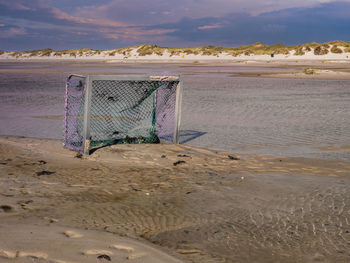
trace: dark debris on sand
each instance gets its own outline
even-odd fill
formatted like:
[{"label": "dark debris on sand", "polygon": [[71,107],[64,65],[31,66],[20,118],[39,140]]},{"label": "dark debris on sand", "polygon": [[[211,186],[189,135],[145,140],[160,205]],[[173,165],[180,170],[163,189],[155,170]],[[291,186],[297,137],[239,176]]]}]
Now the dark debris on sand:
[{"label": "dark debris on sand", "polygon": [[99,255],[97,258],[97,259],[102,260],[104,260],[111,261],[111,257],[105,254],[101,254],[103,255]]},{"label": "dark debris on sand", "polygon": [[37,176],[46,175],[50,175],[56,173],[54,172],[48,171],[42,170],[44,171],[36,172]]},{"label": "dark debris on sand", "polygon": [[185,161],[181,160],[180,161],[174,162],[173,165],[176,166],[180,164],[187,163]]}]

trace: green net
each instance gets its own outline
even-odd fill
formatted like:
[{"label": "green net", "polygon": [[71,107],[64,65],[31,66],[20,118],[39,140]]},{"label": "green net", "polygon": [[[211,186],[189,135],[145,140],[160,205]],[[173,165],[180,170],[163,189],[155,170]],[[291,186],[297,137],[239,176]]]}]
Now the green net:
[{"label": "green net", "polygon": [[92,83],[92,93],[90,117],[90,134],[91,146],[96,147],[100,147],[113,144],[125,144],[160,143],[157,133],[156,110],[157,89],[164,85],[163,83],[154,81],[126,81],[104,80],[94,80]]}]

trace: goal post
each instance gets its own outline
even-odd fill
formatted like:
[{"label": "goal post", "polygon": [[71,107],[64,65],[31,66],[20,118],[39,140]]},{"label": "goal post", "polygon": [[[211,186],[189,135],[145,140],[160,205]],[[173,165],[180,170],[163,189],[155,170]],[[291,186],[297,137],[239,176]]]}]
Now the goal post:
[{"label": "goal post", "polygon": [[65,147],[88,155],[91,149],[113,144],[132,143],[157,143],[161,141],[168,141],[178,144],[179,140],[181,117],[182,80],[180,76],[121,75],[92,75],[86,76],[72,75],[67,78],[65,102],[65,119],[64,142]]}]

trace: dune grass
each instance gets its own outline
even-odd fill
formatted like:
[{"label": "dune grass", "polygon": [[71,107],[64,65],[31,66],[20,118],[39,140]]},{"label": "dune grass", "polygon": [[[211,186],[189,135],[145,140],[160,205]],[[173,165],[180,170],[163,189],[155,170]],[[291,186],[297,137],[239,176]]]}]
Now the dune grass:
[{"label": "dune grass", "polygon": [[305,52],[303,47],[299,47],[297,48],[296,49],[294,55],[299,56],[305,55]]},{"label": "dune grass", "polygon": [[333,45],[345,47],[350,47],[350,42],[335,40],[337,41],[332,41],[328,42],[328,44]]},{"label": "dune grass", "polygon": [[50,56],[52,54],[53,50],[49,48],[45,48],[47,49],[35,50],[19,52],[13,52],[10,56],[18,57],[23,56],[27,56],[31,57],[38,56]]},{"label": "dune grass", "polygon": [[91,54],[92,56],[95,52],[91,49],[87,48],[83,48],[81,49],[73,49],[65,50],[55,51],[54,54],[55,56],[59,56],[68,55],[73,57],[82,56],[85,54],[87,55]]},{"label": "dune grass", "polygon": [[332,52],[330,53],[334,53],[338,54],[343,53],[342,49],[338,48],[337,45],[333,45],[333,46],[330,51]]},{"label": "dune grass", "polygon": [[139,56],[143,56],[155,54],[160,56],[164,54],[163,53],[164,48],[157,46],[159,45],[154,45],[144,44],[146,45],[141,45],[137,50],[137,52]]},{"label": "dune grass", "polygon": [[307,68],[303,70],[303,73],[308,75],[312,75],[316,73],[316,70],[312,68]]},{"label": "dune grass", "polygon": [[328,46],[324,46],[320,45],[322,46],[318,46],[314,48],[314,55],[325,55],[329,53],[328,48],[330,46],[326,47]]},{"label": "dune grass", "polygon": [[109,51],[108,56],[114,56],[118,54],[121,54],[127,57],[128,56],[130,56],[131,51],[135,48],[131,47],[125,47],[127,48],[114,49]]}]

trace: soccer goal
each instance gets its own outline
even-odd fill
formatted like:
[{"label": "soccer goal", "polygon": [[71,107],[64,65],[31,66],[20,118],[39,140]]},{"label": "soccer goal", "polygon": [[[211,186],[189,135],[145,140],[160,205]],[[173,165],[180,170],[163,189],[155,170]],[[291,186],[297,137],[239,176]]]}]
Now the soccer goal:
[{"label": "soccer goal", "polygon": [[88,155],[92,149],[114,144],[134,144],[167,142],[179,143],[181,99],[181,90],[182,82],[180,76],[158,76],[136,75],[91,75],[87,76],[70,75],[66,81],[64,142],[65,147]]}]

